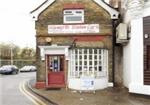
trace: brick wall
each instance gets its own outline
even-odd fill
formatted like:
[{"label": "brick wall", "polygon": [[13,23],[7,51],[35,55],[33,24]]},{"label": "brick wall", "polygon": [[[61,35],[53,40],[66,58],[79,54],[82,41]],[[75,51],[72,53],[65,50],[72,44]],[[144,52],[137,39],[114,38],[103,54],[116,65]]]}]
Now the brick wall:
[{"label": "brick wall", "polygon": [[[112,76],[111,77],[112,69],[112,29],[111,20],[110,16],[107,11],[106,11],[101,7],[91,0],[56,0],[55,2],[40,14],[37,21],[36,22],[36,30],[37,46],[42,45],[49,45],[49,43],[46,43],[45,40],[48,36],[49,37],[52,39],[52,43],[50,44],[67,45],[71,45],[72,43],[77,37],[78,36],[80,40],[76,42],[77,47],[94,47],[105,48],[109,50],[109,78],[111,82]],[[66,3],[79,3],[84,5],[85,19],[85,24],[99,24],[100,26],[100,32],[95,34],[90,33],[88,34],[90,41],[84,39],[88,38],[87,37],[86,35],[76,34],[68,34],[62,35],[48,34],[48,28],[47,30],[48,25],[54,25],[59,24],[59,25],[63,24],[63,8]],[[38,47],[37,48],[37,63],[38,67],[37,76],[37,81],[44,81],[45,79],[45,63],[41,61],[40,56],[40,51]]]}]

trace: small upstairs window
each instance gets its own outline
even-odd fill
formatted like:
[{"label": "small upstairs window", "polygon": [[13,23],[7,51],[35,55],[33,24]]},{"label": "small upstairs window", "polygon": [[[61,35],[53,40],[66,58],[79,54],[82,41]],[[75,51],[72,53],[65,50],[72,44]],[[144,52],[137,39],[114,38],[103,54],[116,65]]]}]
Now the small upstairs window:
[{"label": "small upstairs window", "polygon": [[68,4],[64,6],[64,8],[63,12],[64,18],[63,19],[64,23],[84,23],[84,9],[82,5],[80,4]]},{"label": "small upstairs window", "polygon": [[84,23],[84,10],[80,10],[82,9],[78,10],[64,10],[64,23]]}]

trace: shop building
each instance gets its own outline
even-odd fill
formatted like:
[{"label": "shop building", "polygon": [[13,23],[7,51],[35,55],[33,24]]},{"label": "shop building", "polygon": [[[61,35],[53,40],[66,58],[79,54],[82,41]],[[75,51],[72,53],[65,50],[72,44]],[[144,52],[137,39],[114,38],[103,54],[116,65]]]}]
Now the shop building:
[{"label": "shop building", "polygon": [[71,89],[80,90],[89,90],[87,89],[96,90],[106,88],[113,85],[113,41],[113,24],[112,26],[113,20],[119,19],[118,18],[119,13],[114,9],[109,6],[104,2],[100,0],[47,0],[37,8],[30,13],[35,21],[36,36],[37,52],[37,78],[36,87],[39,88],[45,87],[48,88],[57,88],[66,87]]}]

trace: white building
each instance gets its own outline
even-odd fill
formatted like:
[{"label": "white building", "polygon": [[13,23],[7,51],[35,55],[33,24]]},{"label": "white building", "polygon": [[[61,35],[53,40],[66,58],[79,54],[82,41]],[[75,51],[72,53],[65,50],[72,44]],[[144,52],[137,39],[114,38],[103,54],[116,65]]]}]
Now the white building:
[{"label": "white building", "polygon": [[124,22],[127,26],[127,31],[128,39],[129,37],[128,43],[123,46],[123,83],[129,90],[129,92],[134,93],[149,95],[150,95],[150,0],[124,0],[123,2],[122,0],[121,10],[123,18],[123,24]]}]

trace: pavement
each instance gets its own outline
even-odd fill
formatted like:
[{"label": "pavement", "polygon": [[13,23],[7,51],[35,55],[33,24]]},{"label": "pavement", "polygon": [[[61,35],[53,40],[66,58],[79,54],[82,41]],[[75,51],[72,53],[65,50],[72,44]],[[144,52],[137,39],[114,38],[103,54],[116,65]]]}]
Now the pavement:
[{"label": "pavement", "polygon": [[101,90],[96,91],[95,95],[93,92],[83,92],[81,93],[77,91],[68,89],[67,91],[65,88],[59,89],[38,89],[34,88],[35,80],[32,80],[28,82],[28,87],[35,93],[41,97],[48,101],[53,105],[150,105],[150,96],[149,96],[134,94],[129,93],[127,89],[122,87],[123,88],[109,88]]}]

